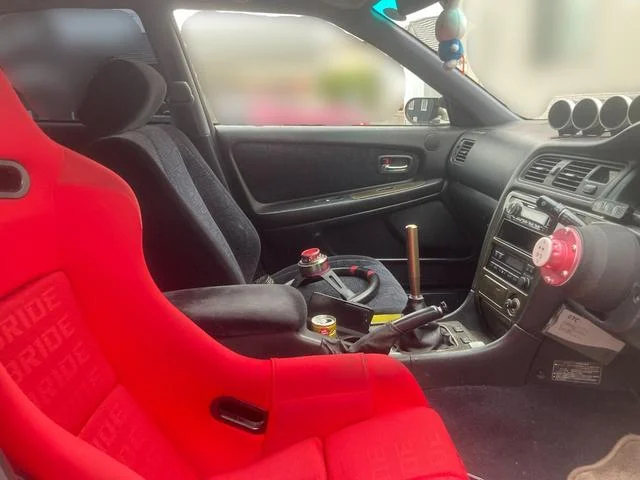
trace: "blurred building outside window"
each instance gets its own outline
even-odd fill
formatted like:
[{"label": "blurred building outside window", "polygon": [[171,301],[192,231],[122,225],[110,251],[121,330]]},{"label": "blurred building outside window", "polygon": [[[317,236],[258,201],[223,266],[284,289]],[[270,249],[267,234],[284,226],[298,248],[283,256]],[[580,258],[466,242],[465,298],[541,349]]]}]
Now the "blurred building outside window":
[{"label": "blurred building outside window", "polygon": [[[210,113],[220,124],[257,125],[405,125],[404,106],[410,98],[427,96],[437,98],[442,97],[416,76],[379,50],[336,26],[318,18],[293,15],[260,14],[239,12],[176,10],[175,17]],[[439,121],[448,123],[445,110]]]}]

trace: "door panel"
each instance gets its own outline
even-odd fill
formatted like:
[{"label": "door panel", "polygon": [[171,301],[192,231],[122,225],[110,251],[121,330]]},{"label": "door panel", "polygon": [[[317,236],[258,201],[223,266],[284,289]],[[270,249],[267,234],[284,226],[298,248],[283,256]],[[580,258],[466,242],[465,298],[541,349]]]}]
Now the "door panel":
[{"label": "door panel", "polygon": [[[424,164],[419,152],[402,149],[396,149],[351,145],[319,144],[298,144],[263,142],[240,142],[233,146],[233,157],[242,177],[255,200],[262,203],[271,203],[355,190],[395,182],[405,181],[416,177],[418,168]],[[406,158],[406,168],[398,173],[394,170],[382,174],[381,169],[387,164],[383,162],[400,157]],[[291,181],[291,176],[286,172],[295,173],[295,182]]]},{"label": "door panel", "polygon": [[[218,126],[217,131],[223,150],[223,166],[233,193],[251,217],[259,230],[264,244],[264,261],[267,271],[274,271],[296,262],[302,249],[317,245],[330,255],[344,254],[365,255],[381,259],[403,283],[407,284],[404,238],[404,226],[415,222],[420,228],[422,274],[425,288],[434,290],[464,288],[469,286],[475,265],[473,242],[451,213],[442,195],[446,187],[446,165],[449,153],[461,133],[454,128],[394,127],[261,127]],[[402,167],[400,173],[388,173],[384,163]]]}]

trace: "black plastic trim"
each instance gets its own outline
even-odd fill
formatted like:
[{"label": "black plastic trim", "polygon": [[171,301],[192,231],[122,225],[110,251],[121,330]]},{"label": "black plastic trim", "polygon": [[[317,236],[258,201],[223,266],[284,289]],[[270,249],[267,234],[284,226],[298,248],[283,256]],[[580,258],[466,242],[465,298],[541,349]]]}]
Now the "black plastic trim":
[{"label": "black plastic trim", "polygon": [[[336,221],[343,217],[375,212],[379,213],[383,211],[408,206],[409,202],[422,202],[433,198],[441,193],[445,185],[443,178],[421,182],[417,182],[415,187],[401,190],[395,193],[385,193],[375,196],[358,199],[351,198],[357,192],[346,192],[342,194],[274,204],[262,204],[254,202],[253,209],[261,226],[272,228],[310,223],[325,220]],[[331,201],[327,202],[317,201],[326,199]]]},{"label": "black plastic trim", "polygon": [[[450,148],[463,131],[455,128],[430,128],[410,126],[388,127],[297,127],[293,126],[279,127],[217,126],[217,130],[222,140],[225,153],[225,172],[230,180],[234,195],[245,211],[249,213],[258,226],[270,229],[324,221],[339,221],[343,218],[395,210],[430,200],[440,195],[445,187],[446,166]],[[234,157],[234,145],[247,142],[266,142],[276,145],[317,145],[346,145],[355,148],[370,148],[393,149],[414,152],[417,161],[413,178],[402,182],[393,182],[394,176],[386,177],[385,183],[350,191],[332,192],[322,196],[271,203],[262,203],[256,200],[242,176]],[[435,134],[441,137],[440,151],[426,152],[424,144],[428,134]],[[380,191],[380,195],[351,200],[350,195],[390,187],[403,187],[392,191]]]},{"label": "black plastic trim", "polygon": [[17,183],[14,188],[7,185],[6,189],[3,189],[3,179],[0,177],[0,199],[18,199],[24,197],[30,189],[30,178],[28,173],[24,167],[18,162],[11,160],[0,160],[0,175],[4,176],[10,171],[13,175],[17,174]]},{"label": "black plastic trim", "polygon": [[[517,181],[520,184],[528,185],[533,188],[539,190],[540,194],[546,192],[556,195],[568,196],[583,199],[590,202],[599,197],[606,197],[609,192],[628,174],[631,168],[628,164],[595,158],[591,156],[575,155],[553,151],[544,150],[542,150],[525,162],[519,170]],[[574,192],[551,185],[531,181],[524,178],[525,173],[537,160],[546,156],[555,156],[561,160],[558,164],[559,172],[563,169],[571,162],[575,161],[579,162],[582,161],[596,164],[599,166],[620,168],[620,172],[617,178],[606,184],[597,184],[603,188],[596,195],[590,195],[575,191]],[[548,174],[546,180],[555,179],[556,175]],[[590,181],[588,175],[581,184]]]},{"label": "black plastic trim", "polygon": [[464,303],[459,309],[443,318],[442,322],[460,322],[473,339],[482,341],[486,344],[480,347],[462,350],[446,350],[439,352],[415,352],[410,354],[397,352],[393,356],[407,365],[423,388],[430,388],[465,385],[505,385],[516,386],[525,384],[533,361],[541,343],[541,339],[515,326],[504,335],[494,341],[484,332],[478,307],[474,300],[475,292],[471,291]]},{"label": "black plastic trim", "polygon": [[266,431],[268,418],[268,412],[258,407],[234,398],[224,396],[215,399],[210,406],[210,411],[213,417],[222,422],[232,426],[256,435],[262,434]]}]

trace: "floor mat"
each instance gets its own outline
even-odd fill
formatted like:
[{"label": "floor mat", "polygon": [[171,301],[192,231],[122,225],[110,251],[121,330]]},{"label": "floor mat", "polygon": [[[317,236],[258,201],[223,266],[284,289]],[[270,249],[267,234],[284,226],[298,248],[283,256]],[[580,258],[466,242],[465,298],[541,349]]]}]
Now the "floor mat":
[{"label": "floor mat", "polygon": [[595,464],[578,468],[569,475],[568,480],[632,480],[640,478],[640,436],[634,435],[627,435],[618,442],[607,456]]},{"label": "floor mat", "polygon": [[624,392],[605,392],[584,388],[547,385],[530,385],[523,387],[456,387],[428,390],[426,393],[432,405],[442,416],[468,470],[486,480],[514,480],[525,479],[548,480],[564,480],[574,468],[596,462],[607,454],[615,443],[626,434],[640,434],[640,405],[634,395]]}]

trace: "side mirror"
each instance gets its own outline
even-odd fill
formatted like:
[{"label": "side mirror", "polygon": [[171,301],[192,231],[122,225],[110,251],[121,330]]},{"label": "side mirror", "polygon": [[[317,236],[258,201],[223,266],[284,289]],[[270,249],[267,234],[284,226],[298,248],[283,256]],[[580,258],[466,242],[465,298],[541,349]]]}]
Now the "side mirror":
[{"label": "side mirror", "polygon": [[408,101],[404,110],[405,116],[408,122],[414,125],[429,125],[448,124],[449,120],[445,105],[444,100],[440,98],[417,97]]}]

